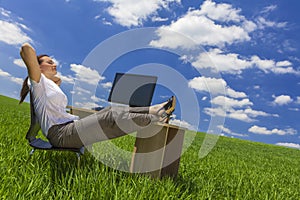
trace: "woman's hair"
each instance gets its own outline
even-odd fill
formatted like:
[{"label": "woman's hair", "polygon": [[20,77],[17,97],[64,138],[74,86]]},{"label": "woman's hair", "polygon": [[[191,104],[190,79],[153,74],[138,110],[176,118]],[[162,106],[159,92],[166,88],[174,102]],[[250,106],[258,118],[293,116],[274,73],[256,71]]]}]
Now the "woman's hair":
[{"label": "woman's hair", "polygon": [[[20,99],[19,104],[21,104],[24,100],[29,92],[28,80],[29,77],[28,76],[24,79],[20,93]],[[45,54],[40,54],[42,55],[38,55],[37,58],[38,64],[41,64],[42,63],[42,59],[41,58],[45,56],[49,56]]]}]

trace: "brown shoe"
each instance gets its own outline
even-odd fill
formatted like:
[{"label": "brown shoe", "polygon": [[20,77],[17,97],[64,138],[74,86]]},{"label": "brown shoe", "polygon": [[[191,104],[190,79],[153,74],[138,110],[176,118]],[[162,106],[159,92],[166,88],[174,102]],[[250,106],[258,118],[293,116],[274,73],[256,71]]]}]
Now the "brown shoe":
[{"label": "brown shoe", "polygon": [[162,113],[160,122],[163,122],[168,123],[170,119],[170,117],[174,111],[176,106],[176,97],[174,96],[172,96],[168,101],[166,105],[163,107],[165,111]]},{"label": "brown shoe", "polygon": [[176,98],[177,97],[173,96],[168,100],[168,103],[164,106],[166,114],[170,115],[174,112],[176,105]]}]

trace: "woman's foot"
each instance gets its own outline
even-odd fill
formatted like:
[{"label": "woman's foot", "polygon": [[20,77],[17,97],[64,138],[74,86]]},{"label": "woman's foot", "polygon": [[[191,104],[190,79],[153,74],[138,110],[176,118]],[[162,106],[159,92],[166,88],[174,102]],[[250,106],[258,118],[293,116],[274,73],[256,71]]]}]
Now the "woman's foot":
[{"label": "woman's foot", "polygon": [[176,106],[176,97],[174,96],[172,96],[168,101],[166,105],[164,107],[165,111],[167,115],[171,115],[174,111]]},{"label": "woman's foot", "polygon": [[152,106],[149,108],[149,112],[150,114],[154,114],[158,116],[159,116],[160,120],[159,121],[161,122],[168,123],[170,118],[170,117],[174,111],[176,106],[176,100],[175,96],[172,96],[168,101],[157,105]]},{"label": "woman's foot", "polygon": [[160,119],[161,117],[160,122],[166,123],[169,123],[170,118],[175,109],[176,105],[176,100],[175,96],[172,96],[168,101],[166,105],[164,107],[164,111],[160,117]]},{"label": "woman's foot", "polygon": [[149,114],[152,114],[160,116],[164,111],[164,106],[169,102],[162,102],[164,103],[154,105],[149,107]]}]

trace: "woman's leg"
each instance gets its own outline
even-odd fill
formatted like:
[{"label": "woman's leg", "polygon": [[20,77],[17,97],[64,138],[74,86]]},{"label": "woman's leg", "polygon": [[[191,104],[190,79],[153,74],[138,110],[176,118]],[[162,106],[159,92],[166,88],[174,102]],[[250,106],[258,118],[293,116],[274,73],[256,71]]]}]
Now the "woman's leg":
[{"label": "woman's leg", "polygon": [[48,131],[47,137],[49,141],[52,145],[56,147],[73,148],[80,148],[83,146],[84,146],[76,130],[74,122],[71,123],[55,125],[51,127]]},{"label": "woman's leg", "polygon": [[149,107],[128,107],[128,112],[131,113],[145,113],[145,114],[149,113]]},{"label": "woman's leg", "polygon": [[84,145],[88,145],[97,142],[115,138],[120,137],[125,135],[139,130],[150,124],[152,122],[156,122],[160,120],[160,116],[161,110],[166,103],[162,103],[154,106],[148,107],[108,107],[96,113],[91,115],[69,124],[65,125],[56,125],[50,128],[48,132],[48,138],[53,145],[59,147],[80,147]]},{"label": "woman's leg", "polygon": [[153,114],[149,114],[149,108],[144,109],[144,108],[115,107],[114,107],[108,107],[94,114],[74,122],[77,134],[78,134],[84,145],[88,145],[97,142],[115,138],[123,136],[141,129],[153,122],[159,121],[159,117]]}]

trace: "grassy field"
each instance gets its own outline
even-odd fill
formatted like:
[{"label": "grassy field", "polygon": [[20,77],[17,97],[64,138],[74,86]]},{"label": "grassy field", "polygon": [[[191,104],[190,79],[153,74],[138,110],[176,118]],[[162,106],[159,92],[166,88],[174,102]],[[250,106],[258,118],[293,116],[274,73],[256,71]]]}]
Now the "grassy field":
[{"label": "grassy field", "polygon": [[[29,123],[29,104],[19,106],[16,100],[0,96],[0,175],[0,199],[136,199],[255,199],[300,199],[300,154],[299,150],[223,137],[220,137],[214,149],[205,157],[200,160],[198,153],[205,134],[198,133],[190,148],[182,155],[179,176],[175,179],[165,178],[161,180],[154,180],[144,176],[118,171],[108,167],[98,161],[88,152],[83,156],[80,167],[76,167],[77,158],[75,154],[67,152],[55,152],[37,151],[30,158],[29,153],[31,149],[27,143],[25,136]],[[130,149],[133,144],[133,138],[127,136],[113,141],[126,149]]]}]

